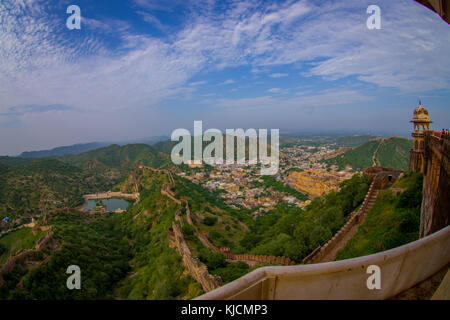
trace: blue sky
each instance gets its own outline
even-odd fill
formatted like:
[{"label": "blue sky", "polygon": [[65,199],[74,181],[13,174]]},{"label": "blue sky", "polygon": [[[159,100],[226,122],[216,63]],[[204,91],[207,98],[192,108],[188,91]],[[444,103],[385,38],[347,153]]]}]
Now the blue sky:
[{"label": "blue sky", "polygon": [[[382,1],[203,1],[153,1],[147,0],[113,1],[102,0],[90,1],[73,0],[67,1],[9,0],[0,2],[0,155],[84,142],[134,139],[154,135],[170,135],[175,128],[186,128],[193,131],[193,120],[203,120],[203,128],[277,128],[282,131],[313,132],[351,132],[407,135],[411,128],[409,121],[420,98],[429,111],[436,129],[450,128],[450,27],[435,14],[412,0]],[[81,8],[81,30],[66,29],[66,8],[73,3]],[[366,27],[367,7],[376,3],[381,9],[381,29],[370,30]]]}]

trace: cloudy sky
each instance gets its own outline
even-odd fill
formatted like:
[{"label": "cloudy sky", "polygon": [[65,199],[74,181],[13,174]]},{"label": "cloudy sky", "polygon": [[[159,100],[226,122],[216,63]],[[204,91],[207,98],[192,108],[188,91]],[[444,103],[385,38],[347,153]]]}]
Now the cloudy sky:
[{"label": "cloudy sky", "polygon": [[[329,1],[248,1],[178,0],[164,1],[142,0],[117,1],[55,0],[7,0],[0,2],[0,155],[14,155],[26,150],[35,150],[82,142],[122,140],[169,134],[176,128],[186,128],[193,131],[193,120],[203,120],[203,128],[278,128],[282,131],[315,132],[351,132],[407,135],[411,128],[408,122],[420,98],[429,111],[436,129],[450,128],[450,28],[439,16],[411,0]],[[74,3],[81,8],[81,29],[68,30],[66,8]],[[365,11],[371,3],[381,7],[381,29],[368,30],[366,22],[370,15]]]}]

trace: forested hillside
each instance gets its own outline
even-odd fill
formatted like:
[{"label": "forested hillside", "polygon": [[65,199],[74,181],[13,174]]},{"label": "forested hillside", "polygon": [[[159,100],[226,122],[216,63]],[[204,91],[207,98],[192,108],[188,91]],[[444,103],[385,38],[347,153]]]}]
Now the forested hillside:
[{"label": "forested hillside", "polygon": [[[69,213],[60,212],[51,216],[48,222],[55,227],[55,234],[53,238],[53,246],[38,252],[31,258],[34,262],[34,268],[22,264],[9,273],[3,276],[5,282],[0,288],[0,299],[57,300],[114,299],[114,290],[119,280],[125,277],[130,268],[128,262],[132,254],[128,243],[122,239],[122,230],[116,227],[113,217],[108,214],[89,215],[74,211]],[[66,270],[69,265],[76,265],[80,267],[82,278],[81,290],[68,290],[66,284],[68,276]]]},{"label": "forested hillside", "polygon": [[165,163],[168,157],[164,154],[156,151],[149,146],[144,144],[122,146],[114,145],[77,155],[72,155],[54,158],[43,158],[29,161],[28,159],[3,157],[3,162],[11,165],[5,165],[0,162],[0,216],[8,216],[14,218],[21,216],[27,216],[39,214],[45,210],[68,207],[76,207],[83,203],[82,194],[98,192],[109,190],[115,185],[126,178],[140,163],[157,167]]},{"label": "forested hillside", "polygon": [[409,170],[409,163],[410,151],[413,147],[413,141],[408,139],[393,137],[388,139],[384,140],[377,152],[376,158],[376,162],[378,166],[389,167],[400,170]]},{"label": "forested hillside", "polygon": [[278,206],[277,209],[257,219],[251,226],[249,231],[239,243],[245,250],[255,254],[285,256],[297,262],[301,262],[306,256],[319,246],[325,244],[344,224],[350,215],[362,202],[369,188],[371,180],[369,176],[363,175],[355,175],[352,179],[342,182],[340,192],[331,192],[325,196],[314,199],[304,212],[296,208],[289,208],[285,206]]},{"label": "forested hillside", "polygon": [[408,172],[404,177],[394,183],[393,188],[402,190],[398,196],[391,189],[381,190],[373,207],[368,213],[366,221],[360,226],[357,233],[337,255],[337,259],[339,260],[368,255],[387,250],[403,245],[416,240],[419,238],[420,215],[420,210],[422,199],[422,187],[423,177],[421,173],[416,173]]},{"label": "forested hillside", "polygon": [[340,171],[341,170],[348,166],[352,167],[355,170],[362,170],[373,165],[375,159],[375,165],[400,170],[407,170],[409,166],[409,152],[413,145],[412,140],[396,137],[390,137],[392,138],[383,139],[379,138],[368,142],[354,149],[347,151],[340,156],[323,161],[329,165],[337,165]]},{"label": "forested hillside", "polygon": [[159,152],[153,148],[145,144],[129,144],[124,146],[114,145],[90,151],[77,155],[64,156],[60,158],[63,161],[74,165],[84,169],[109,170],[114,170],[122,176],[127,175],[141,163],[149,166],[158,167],[162,165],[169,158],[166,154]]},{"label": "forested hillside", "polygon": [[[203,292],[201,286],[185,270],[179,253],[168,245],[168,231],[180,206],[166,196],[161,194],[161,186],[169,183],[166,174],[145,169],[137,171],[136,176],[140,194],[140,202],[121,214],[104,214],[88,215],[76,212],[51,214],[49,224],[55,226],[55,239],[57,246],[53,249],[46,249],[41,258],[50,257],[48,263],[29,270],[19,268],[5,278],[6,284],[0,291],[0,297],[7,298],[33,299],[37,297],[45,299],[187,299],[195,297]],[[362,202],[371,182],[370,176],[356,175],[351,179],[343,182],[339,191],[314,199],[306,211],[284,204],[279,205],[273,210],[255,220],[251,218],[250,211],[231,209],[225,205],[211,192],[181,177],[175,176],[175,194],[178,199],[187,199],[191,209],[191,216],[200,232],[207,234],[211,242],[218,247],[229,247],[233,253],[250,253],[262,255],[283,256],[299,262],[314,249],[328,241]],[[253,270],[245,263],[228,263],[222,254],[212,251],[199,241],[189,224],[184,224],[183,233],[191,250],[207,267],[210,274],[220,276],[225,284]],[[76,263],[84,271],[83,290],[76,292],[65,289],[65,267]],[[185,221],[186,212],[182,211],[182,217]],[[63,170],[81,170],[70,167]],[[23,285],[18,288],[17,283],[21,281]],[[131,179],[124,183],[132,183]]]},{"label": "forested hillside", "polygon": [[56,159],[38,159],[27,163],[29,164],[13,166],[1,169],[0,178],[0,212],[1,216],[8,216],[11,218],[24,217],[32,215],[40,214],[42,210],[69,207],[75,207],[82,204],[82,195],[86,193],[107,190],[115,184],[116,180],[104,174],[90,170],[83,170],[80,168],[60,161]]},{"label": "forested hillside", "polygon": [[130,263],[132,267],[129,277],[122,280],[117,291],[119,297],[123,299],[173,299],[192,298],[202,292],[201,286],[185,273],[180,257],[174,249],[169,248],[168,239],[168,230],[171,226],[174,219],[174,214],[178,207],[174,202],[160,192],[162,184],[169,184],[166,175],[145,170],[137,173],[137,178],[141,195],[141,201],[123,214],[115,217],[115,223],[122,232],[127,242],[131,244],[133,257]]}]

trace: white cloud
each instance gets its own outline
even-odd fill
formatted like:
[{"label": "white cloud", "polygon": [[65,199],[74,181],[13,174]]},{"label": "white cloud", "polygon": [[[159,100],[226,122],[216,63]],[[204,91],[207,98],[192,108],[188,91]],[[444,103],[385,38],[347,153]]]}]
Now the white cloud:
[{"label": "white cloud", "polygon": [[[312,67],[304,76],[319,76],[329,80],[355,75],[361,80],[381,86],[388,86],[412,92],[450,87],[450,29],[436,15],[413,3],[407,4],[404,0],[397,3],[383,2],[382,30],[368,30],[365,25],[364,3],[343,3],[318,6],[312,0],[266,6],[256,3],[239,3],[218,16],[209,15],[207,9],[189,20],[185,28],[169,39],[161,40],[142,35],[131,34],[128,23],[113,20],[113,23],[85,18],[86,27],[107,31],[109,27],[119,28],[120,46],[111,50],[95,37],[87,36],[79,45],[71,45],[55,31],[59,28],[54,19],[46,18],[45,10],[37,2],[26,1],[24,7],[10,2],[0,4],[3,7],[28,14],[9,15],[2,25],[0,55],[0,93],[2,97],[0,111],[15,105],[32,104],[65,104],[84,109],[111,109],[150,106],[181,90],[191,76],[203,69],[220,69],[228,66],[251,65],[254,70],[289,63],[310,63]],[[157,2],[137,0],[138,5],[150,7],[156,6]],[[287,74],[273,72],[272,77],[277,78]],[[229,79],[221,84],[233,84],[235,80]],[[1,10],[2,17],[9,11]]]},{"label": "white cloud", "polygon": [[272,109],[295,110],[299,110],[307,108],[311,108],[337,106],[372,100],[372,98],[361,93],[355,90],[336,89],[334,90],[325,90],[318,93],[307,95],[303,95],[291,98],[286,98],[280,99],[269,96],[263,96],[251,98],[229,99],[220,99],[216,100],[215,106],[223,108],[236,108],[242,110],[248,110],[257,109],[261,111],[265,109],[274,110]]},{"label": "white cloud", "polygon": [[232,79],[229,79],[225,81],[219,84],[223,85],[226,85],[235,83],[236,82]]},{"label": "white cloud", "polygon": [[288,76],[288,74],[284,73],[274,73],[270,75],[270,77],[275,78],[280,78]]},{"label": "white cloud", "polygon": [[[389,87],[410,93],[450,88],[450,29],[438,16],[413,1],[379,1],[378,5],[382,8],[382,30],[370,30],[366,28],[366,9],[370,0],[321,3],[310,0],[271,4],[255,1],[235,2],[229,10],[213,11],[213,2],[188,1],[196,10],[188,11],[182,29],[163,39],[135,33],[129,23],[118,20],[101,20],[85,17],[82,22],[82,30],[75,31],[79,38],[61,30],[65,22],[48,14],[44,1],[0,1],[0,113],[5,114],[13,106],[36,105],[67,105],[74,109],[69,112],[92,112],[99,120],[104,113],[157,108],[164,99],[173,96],[190,96],[202,81],[188,83],[194,75],[224,68],[245,66],[254,71],[270,73],[274,66],[290,64],[300,66],[304,77],[316,76],[325,81],[353,77],[379,87]],[[358,90],[343,89],[341,95],[337,92],[324,92],[315,96],[303,96],[282,100],[269,97],[218,101],[217,106],[226,102],[234,106],[254,105],[255,101],[276,109],[282,103],[292,107],[307,106],[321,106],[331,103],[342,104],[346,101],[364,101],[367,96]],[[156,10],[174,11],[182,1],[161,5],[159,1],[134,0],[143,19],[161,29],[166,27],[149,11]],[[96,36],[96,32],[118,38],[113,47]],[[27,113],[30,122],[43,114]],[[278,78],[285,74],[272,72],[271,77]],[[237,80],[229,79],[221,84],[232,84]],[[157,120],[151,119],[153,125],[159,125]],[[15,115],[20,119],[24,121],[24,115]]]},{"label": "white cloud", "polygon": [[162,23],[161,22],[158,18],[151,14],[147,12],[141,11],[137,11],[138,14],[141,15],[144,21],[154,26],[161,31],[167,31],[168,29],[168,27]]},{"label": "white cloud", "polygon": [[208,83],[205,81],[196,81],[198,82],[192,82],[188,84],[191,86],[198,86]]},{"label": "white cloud", "polygon": [[281,91],[281,89],[279,88],[270,88],[272,89],[268,89],[267,92],[272,93],[280,93]]}]

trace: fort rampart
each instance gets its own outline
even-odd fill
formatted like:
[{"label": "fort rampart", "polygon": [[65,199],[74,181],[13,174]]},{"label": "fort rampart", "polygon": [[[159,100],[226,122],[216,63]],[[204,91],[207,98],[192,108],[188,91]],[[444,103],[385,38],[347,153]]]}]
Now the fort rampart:
[{"label": "fort rampart", "polygon": [[208,269],[204,264],[199,261],[199,259],[192,254],[185,240],[182,232],[179,226],[174,222],[168,232],[169,244],[170,247],[175,248],[180,255],[182,259],[183,264],[189,272],[192,277],[199,283],[201,284],[204,291],[207,292],[219,287],[222,285],[222,279],[218,276],[214,276],[208,273]]},{"label": "fort rampart", "polygon": [[[341,299],[345,300],[354,299],[362,300],[371,299],[388,299],[414,286],[418,283],[428,278],[450,263],[450,226],[424,238],[397,248],[367,256],[338,261],[315,264],[299,265],[283,267],[272,266],[259,268],[238,279],[197,298],[201,300],[308,300]],[[367,280],[369,276],[366,272],[369,265],[375,265],[380,266],[382,277],[380,290],[368,290],[367,285]]]},{"label": "fort rampart", "polygon": [[430,130],[425,132],[424,138],[423,165],[424,182],[423,183],[423,197],[421,211],[421,217],[420,236],[422,237],[437,231],[450,224],[450,155],[450,135]]},{"label": "fort rampart", "polygon": [[46,247],[54,235],[53,226],[49,228],[45,228],[44,230],[50,230],[47,234],[38,240],[36,244],[34,249],[30,249],[22,250],[18,252],[7,260],[7,262],[0,267],[0,287],[3,283],[3,279],[2,275],[11,272],[19,262],[31,256],[35,253],[41,250]]},{"label": "fort rampart", "polygon": [[161,188],[161,194],[166,196],[181,207],[175,212],[175,220],[172,224],[172,226],[168,231],[169,246],[176,249],[182,260],[182,263],[194,280],[201,284],[204,291],[208,292],[223,285],[221,277],[209,274],[207,266],[202,263],[198,258],[194,256],[185,240],[181,227],[185,224],[181,217],[182,209],[182,201],[176,198],[174,193],[170,190],[175,186],[175,183],[171,173],[167,170],[154,168],[141,165],[140,164],[139,169],[147,169],[152,171],[166,174],[169,181],[169,187],[164,184]]},{"label": "fort rampart", "polygon": [[354,212],[346,223],[327,243],[322,246],[315,249],[311,254],[304,258],[302,262],[303,264],[312,263],[319,261],[323,257],[329,253],[344,237],[350,230],[362,220],[373,205],[375,201],[376,197],[378,193],[378,187],[379,183],[375,178],[371,184],[362,204],[359,209]]}]

